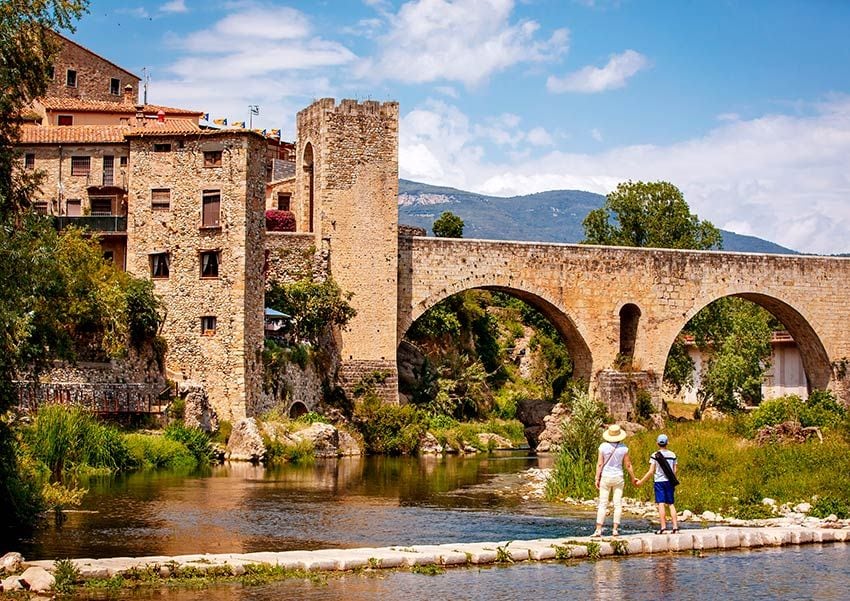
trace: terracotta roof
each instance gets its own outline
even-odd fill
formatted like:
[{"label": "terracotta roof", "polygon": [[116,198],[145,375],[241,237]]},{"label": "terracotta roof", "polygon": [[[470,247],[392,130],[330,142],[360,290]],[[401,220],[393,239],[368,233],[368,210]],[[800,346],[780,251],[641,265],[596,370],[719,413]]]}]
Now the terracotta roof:
[{"label": "terracotta roof", "polygon": [[92,125],[58,126],[25,125],[21,126],[21,135],[18,143],[22,145],[31,144],[92,143],[123,143],[126,137],[133,135],[180,135],[205,133],[193,121],[186,119],[167,119],[163,122],[152,120],[146,120],[144,125]]},{"label": "terracotta roof", "polygon": [[122,125],[107,126],[99,125],[57,126],[22,125],[19,144],[50,144],[73,143],[119,143],[124,142],[124,137],[129,127]]},{"label": "terracotta roof", "polygon": [[[40,104],[48,111],[64,111],[110,113],[131,114],[135,115],[137,111],[136,106],[118,101],[108,101],[72,98],[68,97],[46,97],[39,99]],[[160,105],[146,104],[142,109],[145,114],[155,114],[161,110],[167,115],[186,115],[199,116],[205,114],[201,111],[164,106]]]},{"label": "terracotta roof", "polygon": [[202,128],[187,120],[173,119],[162,124],[158,122],[149,120],[147,126],[129,128],[126,137],[142,137],[148,135],[184,135],[189,134],[193,135],[211,137],[219,135],[234,134],[250,134],[263,138],[262,134],[248,129],[240,128],[216,129]]}]

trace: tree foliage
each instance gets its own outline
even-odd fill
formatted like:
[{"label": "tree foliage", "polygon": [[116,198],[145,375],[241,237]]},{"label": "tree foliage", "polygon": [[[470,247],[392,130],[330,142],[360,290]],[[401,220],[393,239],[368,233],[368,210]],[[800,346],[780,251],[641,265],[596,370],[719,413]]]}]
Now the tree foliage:
[{"label": "tree foliage", "polygon": [[586,244],[683,249],[718,249],[722,247],[722,238],[719,230],[708,221],[700,220],[690,209],[677,187],[668,182],[629,182],[620,183],[616,190],[608,194],[604,207],[589,212],[583,222]]},{"label": "tree foliage", "polygon": [[344,327],[356,314],[356,310],[347,302],[353,297],[352,293],[343,293],[332,277],[319,282],[306,278],[293,283],[273,283],[266,295],[266,305],[291,316],[290,331],[296,340],[316,344],[328,327]]},{"label": "tree foliage", "polygon": [[438,237],[457,238],[463,238],[464,223],[462,219],[450,211],[444,211],[434,222],[432,228],[434,235]]}]

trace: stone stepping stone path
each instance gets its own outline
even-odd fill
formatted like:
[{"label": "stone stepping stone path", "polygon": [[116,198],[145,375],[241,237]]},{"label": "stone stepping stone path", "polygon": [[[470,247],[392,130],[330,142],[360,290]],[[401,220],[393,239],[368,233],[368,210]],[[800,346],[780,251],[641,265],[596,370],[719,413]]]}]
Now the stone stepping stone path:
[{"label": "stone stepping stone path", "polygon": [[[157,569],[164,578],[175,570],[190,569],[202,572],[216,568],[228,568],[233,575],[240,575],[248,564],[262,564],[307,571],[341,571],[367,569],[411,568],[417,566],[457,566],[580,558],[593,559],[615,556],[753,548],[820,543],[850,543],[850,528],[816,528],[789,526],[785,527],[718,527],[687,529],[675,534],[639,534],[597,538],[584,537],[429,545],[275,552],[184,555],[180,556],[124,557],[101,559],[73,559],[84,579],[104,579],[133,570]],[[24,567],[38,567],[52,572],[54,561],[26,561]]]}]

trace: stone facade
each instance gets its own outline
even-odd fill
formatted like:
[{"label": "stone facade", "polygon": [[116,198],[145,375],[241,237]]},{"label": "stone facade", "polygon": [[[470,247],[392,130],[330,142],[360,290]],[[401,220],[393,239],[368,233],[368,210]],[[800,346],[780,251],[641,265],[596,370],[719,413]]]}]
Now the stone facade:
[{"label": "stone facade", "polygon": [[[241,419],[251,410],[261,391],[263,330],[264,190],[263,160],[265,140],[252,132],[212,132],[180,138],[138,134],[130,135],[131,156],[128,231],[128,271],[140,277],[151,277],[168,311],[162,333],[169,343],[167,367],[185,378],[202,382],[217,413],[225,419]],[[204,194],[216,193],[220,199],[220,211],[213,223],[203,224]],[[153,190],[169,190],[169,209],[156,209],[152,203]],[[153,277],[154,255],[168,257],[167,277]],[[214,254],[218,274],[203,274],[204,254]],[[205,166],[204,152],[220,152],[222,158],[218,166]],[[156,151],[157,144],[172,142],[171,151]]]},{"label": "stone facade", "polygon": [[[47,95],[70,97],[109,101],[121,101],[126,86],[130,85],[132,89],[130,93],[134,99],[138,97],[140,78],[132,73],[101,57],[73,41],[57,33],[55,37],[60,49],[53,62],[54,77],[48,82]],[[76,72],[75,81],[76,85],[68,86],[68,70]],[[112,81],[111,79],[118,79],[117,89]]]},{"label": "stone facade", "polygon": [[382,395],[397,402],[397,388],[395,308],[388,300],[396,297],[398,262],[397,198],[398,190],[398,103],[344,100],[337,105],[334,100],[325,98],[300,111],[297,116],[298,136],[296,147],[295,206],[298,231],[313,231],[317,248],[329,250],[331,274],[343,291],[354,293],[351,303],[358,314],[340,334],[341,379],[348,386],[379,371],[389,374]]}]

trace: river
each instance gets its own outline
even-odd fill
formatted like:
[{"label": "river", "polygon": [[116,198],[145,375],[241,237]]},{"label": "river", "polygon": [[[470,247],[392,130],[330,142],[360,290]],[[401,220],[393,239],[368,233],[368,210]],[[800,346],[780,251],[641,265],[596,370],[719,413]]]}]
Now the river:
[{"label": "river", "polygon": [[[107,478],[93,478],[85,483],[90,491],[79,511],[70,512],[62,524],[47,522],[31,536],[12,545],[30,559],[220,553],[524,539],[589,534],[593,528],[593,513],[571,510],[555,504],[522,499],[517,491],[522,470],[539,465],[538,458],[522,452],[504,452],[471,458],[351,458],[269,468],[236,463],[191,473],[141,472]],[[214,601],[237,599],[465,599],[576,598],[580,599],[635,598],[703,599],[739,597],[757,599],[842,599],[850,586],[850,547],[832,546],[710,554],[706,557],[676,556],[630,558],[577,564],[550,563],[453,570],[434,577],[402,572],[330,577],[326,586],[296,580],[255,587],[221,586],[202,593],[186,590],[133,593],[133,598],[203,599]],[[652,526],[643,520],[624,520],[623,533],[646,531]]]}]

